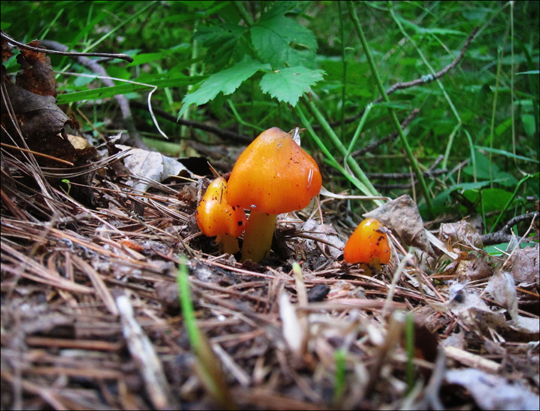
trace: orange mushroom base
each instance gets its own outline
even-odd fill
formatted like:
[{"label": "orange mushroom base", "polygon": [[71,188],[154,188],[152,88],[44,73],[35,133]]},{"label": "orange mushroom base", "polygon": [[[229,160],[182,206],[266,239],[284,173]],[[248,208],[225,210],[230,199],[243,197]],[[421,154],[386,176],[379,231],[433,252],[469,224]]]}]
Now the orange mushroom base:
[{"label": "orange mushroom base", "polygon": [[386,234],[380,230],[382,226],[378,220],[372,218],[368,218],[360,223],[347,242],[344,249],[344,260],[351,264],[362,263],[378,267],[381,264],[387,264],[390,260],[391,256],[391,252],[388,239]]}]

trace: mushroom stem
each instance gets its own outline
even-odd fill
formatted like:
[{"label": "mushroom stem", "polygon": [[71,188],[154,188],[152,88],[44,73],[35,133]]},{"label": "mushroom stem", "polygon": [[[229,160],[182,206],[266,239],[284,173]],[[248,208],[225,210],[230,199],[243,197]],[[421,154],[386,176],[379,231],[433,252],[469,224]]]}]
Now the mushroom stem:
[{"label": "mushroom stem", "polygon": [[216,241],[219,245],[219,250],[220,254],[227,253],[231,255],[236,254],[240,250],[237,239],[232,236],[228,234],[225,234],[216,236]]},{"label": "mushroom stem", "polygon": [[263,212],[252,211],[249,218],[244,236],[244,240],[242,250],[242,257],[241,261],[251,260],[257,263],[269,254],[276,223],[277,215],[273,214],[267,214]]}]

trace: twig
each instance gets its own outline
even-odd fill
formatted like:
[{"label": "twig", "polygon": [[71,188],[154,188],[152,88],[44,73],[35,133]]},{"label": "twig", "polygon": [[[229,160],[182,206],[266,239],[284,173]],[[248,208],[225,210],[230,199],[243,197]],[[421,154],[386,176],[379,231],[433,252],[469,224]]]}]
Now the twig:
[{"label": "twig", "polygon": [[[402,179],[406,179],[410,178],[410,173],[365,173],[369,178],[378,179],[396,179],[394,180]],[[431,177],[447,173],[449,170],[436,170],[434,171],[427,171],[422,173],[424,176]]]},{"label": "twig", "polygon": [[[62,55],[71,57],[94,56],[98,57],[115,58],[125,60],[129,62],[133,62],[133,58],[125,54],[99,53],[68,52],[68,47],[64,50],[60,50],[54,47],[51,49],[45,49],[40,47],[36,47],[30,46],[26,44],[18,42],[8,35],[3,31],[1,31],[1,37],[5,39],[10,43],[14,44],[18,47],[38,52],[57,55]],[[41,40],[40,43],[43,44],[48,40]]]},{"label": "twig", "polygon": [[[484,246],[502,243],[506,242],[510,242],[512,238],[511,228],[521,222],[531,220],[536,217],[536,218],[540,218],[540,213],[537,211],[525,214],[512,218],[506,225],[496,232],[483,235],[481,237]],[[522,241],[526,241],[526,239],[518,237],[518,240]]]},{"label": "twig", "polygon": [[[398,132],[394,130],[394,132],[379,140],[369,144],[363,148],[352,153],[351,152],[351,156],[356,157],[372,151],[377,147],[395,139],[398,137]],[[402,129],[408,126],[414,119],[418,114],[420,110],[415,108],[411,113],[401,124]]]},{"label": "twig", "polygon": [[[252,142],[252,138],[227,130],[200,122],[178,118],[178,119],[174,116],[161,109],[154,109],[154,113],[164,119],[178,124],[187,126],[206,131],[214,134],[221,138],[233,140],[244,144],[248,144]],[[142,109],[147,109],[147,105],[143,103],[134,101],[130,103],[133,108]]]},{"label": "twig", "polygon": [[[467,39],[458,57],[452,62],[434,75],[429,74],[421,77],[421,78],[408,82],[398,83],[392,86],[386,91],[386,95],[389,95],[398,90],[404,89],[430,83],[440,78],[457,65],[463,58],[474,37],[479,29],[479,26],[474,29]],[[360,112],[344,121],[345,124],[349,124],[362,116],[366,109],[365,107]],[[375,104],[381,102],[384,98],[381,96],[369,104]],[[338,126],[342,123],[338,121],[331,124],[333,127]]]}]

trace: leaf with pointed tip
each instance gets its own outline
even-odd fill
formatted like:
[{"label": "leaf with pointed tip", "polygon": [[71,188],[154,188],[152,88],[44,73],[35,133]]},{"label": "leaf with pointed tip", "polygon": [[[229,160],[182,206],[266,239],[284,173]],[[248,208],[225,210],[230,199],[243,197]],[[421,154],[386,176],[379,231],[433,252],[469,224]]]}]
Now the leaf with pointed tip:
[{"label": "leaf with pointed tip", "polygon": [[323,70],[312,70],[302,66],[282,69],[278,71],[265,74],[261,80],[260,85],[263,92],[267,93],[281,101],[287,102],[293,106],[297,104],[299,98],[306,92],[310,90],[310,87],[320,81],[325,73]]},{"label": "leaf with pointed tip", "polygon": [[317,41],[315,36],[312,31],[293,20],[281,15],[266,20],[264,19],[250,29],[253,46],[261,60],[269,62],[275,70],[287,66],[292,67],[301,65],[311,67],[315,67],[315,56],[317,48]]},{"label": "leaf with pointed tip", "polygon": [[194,92],[185,96],[183,100],[183,105],[178,116],[179,119],[192,103],[199,105],[204,104],[215,98],[217,94],[221,92],[225,95],[232,94],[244,81],[248,79],[260,70],[270,70],[270,66],[255,60],[248,59],[239,63],[228,69],[219,72],[212,75]]}]

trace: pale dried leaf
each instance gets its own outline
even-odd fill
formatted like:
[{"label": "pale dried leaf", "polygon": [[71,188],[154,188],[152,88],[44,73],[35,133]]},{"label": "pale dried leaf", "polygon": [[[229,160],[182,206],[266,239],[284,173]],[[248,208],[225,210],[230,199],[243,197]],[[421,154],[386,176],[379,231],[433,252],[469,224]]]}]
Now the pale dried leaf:
[{"label": "pale dried leaf", "polygon": [[504,378],[475,369],[469,369],[459,370],[450,370],[446,372],[446,381],[451,384],[457,384],[466,388],[472,395],[480,409],[491,410],[538,410],[539,402],[539,396],[527,390],[519,385],[510,383]]},{"label": "pale dried leaf", "polygon": [[462,251],[467,251],[471,249],[479,249],[483,248],[483,245],[481,237],[472,224],[464,220],[453,223],[445,224],[446,223],[441,224],[439,231],[439,238],[444,242],[451,245],[453,247],[459,247]]},{"label": "pale dried leaf", "polygon": [[284,338],[292,352],[298,355],[300,355],[303,338],[303,334],[301,324],[294,307],[290,301],[287,292],[283,291],[279,299],[279,307],[280,315],[283,325],[283,334]]},{"label": "pale dried leaf", "polygon": [[170,157],[165,156],[157,152],[152,152],[141,149],[133,149],[129,147],[121,145],[116,146],[123,150],[131,149],[131,154],[124,159],[124,164],[131,174],[142,180],[130,180],[127,182],[135,190],[145,192],[151,184],[149,180],[158,182],[162,182],[169,177],[182,175],[188,177],[193,176],[186,167],[175,159]]},{"label": "pale dried leaf", "polygon": [[388,202],[382,206],[363,215],[365,218],[374,218],[378,220],[388,228],[408,246],[415,246],[431,255],[435,255],[425,232],[424,225],[416,204],[409,195],[403,195],[393,200]]},{"label": "pale dried leaf", "polygon": [[511,272],[517,284],[529,285],[530,284],[540,285],[539,276],[539,245],[537,244],[533,247],[527,247],[523,249],[516,250],[510,261],[513,265]]},{"label": "pale dried leaf", "polygon": [[516,320],[518,313],[518,307],[517,294],[514,280],[511,274],[502,270],[498,270],[491,278],[485,290],[492,295],[497,302],[507,309],[512,319]]},{"label": "pale dried leaf", "polygon": [[[309,219],[303,224],[302,230],[305,231],[310,232],[310,236],[318,238],[325,242],[334,245],[332,246],[321,242],[319,245],[326,253],[331,255],[335,260],[343,254],[344,242],[339,238],[338,234],[333,226],[329,224],[322,224],[322,225],[313,219]],[[315,248],[315,241],[311,240],[307,240],[305,244],[308,249]]]}]

